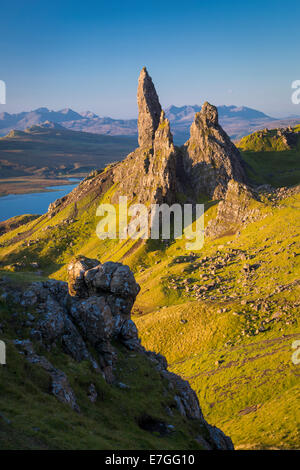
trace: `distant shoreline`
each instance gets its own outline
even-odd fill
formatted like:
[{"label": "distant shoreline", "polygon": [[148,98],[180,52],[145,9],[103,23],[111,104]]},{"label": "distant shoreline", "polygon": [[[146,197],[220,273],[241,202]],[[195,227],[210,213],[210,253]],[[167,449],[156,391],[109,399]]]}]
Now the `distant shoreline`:
[{"label": "distant shoreline", "polygon": [[61,177],[46,178],[28,177],[26,176],[0,179],[0,198],[5,196],[12,195],[28,194],[32,193],[47,192],[52,192],[56,190],[50,188],[52,187],[66,185],[70,185],[73,183],[78,183],[88,174],[86,173],[76,176],[72,175],[68,175]]}]

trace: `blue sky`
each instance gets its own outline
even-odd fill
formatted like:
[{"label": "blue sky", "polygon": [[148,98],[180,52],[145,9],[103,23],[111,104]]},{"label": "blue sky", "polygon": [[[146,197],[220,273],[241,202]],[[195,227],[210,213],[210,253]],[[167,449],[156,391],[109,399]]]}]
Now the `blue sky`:
[{"label": "blue sky", "polygon": [[136,91],[138,75],[142,66],[146,65],[158,91],[163,108],[169,105],[200,104],[207,100],[216,105],[225,104],[246,105],[266,112],[273,116],[300,115],[300,105],[293,105],[291,101],[291,82],[300,78],[299,48],[300,44],[300,1],[281,0],[215,1],[141,1],[56,1],[46,2],[27,0],[2,3],[0,34],[1,45],[0,78],[7,84],[7,105],[0,105],[0,111],[15,112],[46,106],[52,109],[70,107],[78,111],[91,110],[103,116],[121,117],[128,118],[137,116]]}]

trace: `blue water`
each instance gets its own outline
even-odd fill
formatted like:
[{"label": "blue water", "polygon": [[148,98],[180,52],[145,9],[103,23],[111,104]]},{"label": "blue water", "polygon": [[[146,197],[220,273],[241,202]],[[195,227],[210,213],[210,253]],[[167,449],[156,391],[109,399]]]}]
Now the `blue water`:
[{"label": "blue water", "polygon": [[68,185],[52,186],[45,189],[52,190],[48,192],[44,192],[21,194],[11,194],[6,196],[0,197],[0,221],[3,221],[15,216],[25,214],[42,214],[47,212],[49,204],[59,198],[63,197],[75,188],[80,180],[74,178],[70,178],[70,181],[76,181],[76,184]]}]

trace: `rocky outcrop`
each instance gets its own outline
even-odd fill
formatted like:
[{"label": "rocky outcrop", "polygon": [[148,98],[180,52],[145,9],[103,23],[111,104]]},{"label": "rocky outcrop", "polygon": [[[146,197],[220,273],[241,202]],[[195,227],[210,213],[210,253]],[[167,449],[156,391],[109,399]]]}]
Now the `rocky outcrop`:
[{"label": "rocky outcrop", "polygon": [[[22,338],[14,341],[15,345],[28,362],[38,365],[50,376],[50,392],[61,402],[80,412],[76,397],[64,372],[51,364],[50,360],[35,352],[35,344],[41,352],[45,348],[49,358],[53,348],[61,347],[63,351],[77,361],[89,361],[96,374],[101,374],[109,384],[116,384],[120,388],[131,388],[116,382],[114,370],[118,354],[117,342],[121,343],[127,349],[148,359],[159,374],[173,395],[174,404],[184,418],[199,423],[199,435],[194,437],[204,449],[233,449],[232,441],[219,430],[208,425],[203,416],[196,395],[187,382],[169,371],[166,359],[161,355],[145,350],[140,343],[137,329],[131,318],[131,308],[140,289],[130,269],[120,263],[109,262],[102,264],[97,260],[79,256],[68,265],[69,283],[53,280],[33,283],[24,290],[6,288],[6,295],[22,306],[36,313],[27,315],[26,326],[30,328],[30,339]],[[97,398],[96,384],[90,383],[87,393],[87,399],[93,403]]]},{"label": "rocky outcrop", "polygon": [[217,108],[206,102],[199,113],[195,114],[195,120],[191,127],[191,133],[189,141],[181,148],[175,148],[169,122],[161,108],[153,83],[146,70],[143,69],[140,76],[138,89],[139,127],[139,143],[140,147],[115,168],[114,174],[118,187],[117,195],[128,195],[132,199],[136,198],[138,202],[167,203],[175,203],[177,192],[183,192],[193,201],[199,200],[199,195],[205,195],[214,199],[222,199],[225,195],[229,180],[233,179],[244,184],[246,179],[242,161],[238,150],[219,124]]},{"label": "rocky outcrop", "polygon": [[54,367],[45,357],[37,355],[35,352],[31,341],[27,340],[15,340],[14,343],[23,355],[24,354],[27,361],[33,364],[37,364],[48,373],[51,379],[51,393],[62,403],[69,405],[74,411],[80,412],[80,408],[77,404],[75,395],[71,387],[65,374],[60,370]]},{"label": "rocky outcrop", "polygon": [[114,181],[117,185],[117,189],[113,197],[113,202],[117,202],[120,196],[126,196],[131,200],[143,203],[155,203],[160,204],[164,202],[171,204],[176,200],[176,153],[170,128],[170,124],[161,108],[153,83],[146,70],[147,69],[143,69],[139,78],[138,95],[138,100],[139,116],[138,120],[139,132],[139,143],[140,147],[131,154],[122,162],[114,168]]},{"label": "rocky outcrop", "polygon": [[160,121],[161,111],[162,111],[156,91],[151,78],[148,73],[146,67],[144,67],[140,74],[138,82],[137,100],[138,106],[138,140],[140,148],[152,149],[156,130],[157,130]]},{"label": "rocky outcrop", "polygon": [[299,139],[299,133],[294,132],[292,128],[290,126],[289,128],[277,129],[277,136],[280,138],[287,149],[292,149],[296,147],[298,143]]},{"label": "rocky outcrop", "polygon": [[211,220],[207,226],[205,233],[208,236],[214,238],[235,233],[240,227],[259,218],[260,211],[257,202],[259,202],[259,198],[257,194],[246,185],[230,179],[224,201],[219,202],[217,215],[216,219]]},{"label": "rocky outcrop", "polygon": [[92,200],[99,198],[107,191],[111,190],[110,201],[118,204],[120,196],[127,196],[128,202],[154,204],[166,203],[171,204],[177,202],[177,194],[182,193],[187,201],[192,203],[199,200],[199,196],[204,195],[214,199],[222,199],[225,195],[229,180],[233,179],[242,183],[247,182],[241,158],[238,150],[218,123],[218,113],[216,108],[208,103],[204,103],[200,112],[195,114],[195,120],[191,127],[190,138],[186,144],[180,148],[174,146],[169,121],[162,110],[153,82],[146,69],[144,67],[139,76],[137,99],[139,116],[138,114],[139,147],[122,161],[109,166],[103,171],[85,180],[67,196],[54,202],[49,206],[48,217],[52,218],[66,206],[79,200],[89,194]]},{"label": "rocky outcrop", "polygon": [[[141,349],[136,327],[130,317],[134,301],[140,289],[128,267],[118,263],[109,262],[102,264],[95,260],[82,257],[78,257],[72,261],[68,267],[69,284],[59,281],[35,282],[21,294],[14,293],[15,299],[24,307],[34,307],[39,315],[33,321],[30,335],[32,339],[41,342],[48,351],[58,344],[62,346],[63,350],[77,361],[88,360],[95,371],[102,374],[108,382],[114,381],[113,368],[115,360],[115,352],[111,344],[112,340],[117,339],[129,349]],[[89,351],[90,344],[98,354],[94,357]]]},{"label": "rocky outcrop", "polygon": [[190,138],[181,150],[182,165],[185,174],[180,176],[185,186],[187,183],[192,187],[195,198],[202,194],[214,199],[222,199],[226,192],[229,180],[233,179],[238,182],[245,183],[246,179],[245,173],[240,155],[238,150],[227,135],[218,122],[218,112],[216,107],[207,102],[204,103],[200,112],[196,113],[194,122],[191,127],[190,134]]}]

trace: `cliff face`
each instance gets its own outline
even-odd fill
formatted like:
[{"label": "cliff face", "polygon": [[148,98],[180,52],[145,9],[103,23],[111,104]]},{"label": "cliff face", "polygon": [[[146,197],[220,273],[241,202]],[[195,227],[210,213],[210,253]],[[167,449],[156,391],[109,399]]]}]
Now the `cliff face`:
[{"label": "cliff face", "polygon": [[113,201],[117,202],[119,196],[126,196],[131,200],[144,203],[156,203],[160,204],[164,202],[171,204],[176,201],[176,155],[169,123],[162,110],[158,127],[155,133],[153,142],[151,147],[147,149],[143,148],[139,148],[130,155],[114,169],[114,180],[117,184],[116,192]]},{"label": "cliff face", "polygon": [[218,113],[217,108],[206,102],[199,113],[196,113],[194,122],[191,127],[190,134],[190,138],[182,149],[182,160],[185,174],[183,178],[190,183],[196,197],[199,195],[204,194],[213,199],[222,199],[226,193],[228,182],[232,179],[242,183],[246,183],[246,178],[240,155],[238,150],[227,135],[218,122]]},{"label": "cliff face", "polygon": [[[119,263],[109,262],[102,264],[96,260],[79,256],[68,265],[69,283],[52,280],[34,283],[25,289],[13,287],[2,281],[1,288],[5,290],[6,297],[22,307],[31,311],[26,322],[27,328],[23,329],[14,344],[26,361],[41,368],[48,375],[51,384],[49,391],[60,402],[70,407],[77,413],[86,412],[80,408],[78,399],[66,372],[54,366],[51,357],[56,357],[60,349],[74,361],[79,363],[84,361],[90,364],[90,368],[94,371],[94,381],[88,388],[88,398],[93,404],[97,399],[97,382],[101,375],[111,387],[115,386],[130,391],[130,387],[123,383],[119,383],[117,377],[118,348],[126,347],[128,358],[138,355],[143,356],[151,368],[155,369],[159,376],[173,396],[173,406],[184,418],[193,422],[194,439],[204,449],[233,449],[232,442],[223,432],[207,423],[203,417],[196,394],[185,380],[167,370],[167,360],[162,356],[146,350],[141,346],[137,329],[131,318],[131,310],[140,288],[128,266]],[[172,426],[151,417],[152,423],[159,425],[162,433],[169,433]],[[174,416],[170,409],[169,414]]]},{"label": "cliff face", "polygon": [[148,74],[147,69],[143,67],[139,79],[137,99],[139,115],[138,120],[139,142],[139,148],[132,153],[114,169],[114,180],[118,185],[114,200],[116,203],[119,196],[126,196],[131,200],[144,203],[161,203],[165,202],[170,203],[175,202],[176,194],[176,154],[170,129],[170,124],[161,108],[158,97],[151,78]]},{"label": "cliff face", "polygon": [[138,116],[138,137],[139,147],[148,149],[152,148],[156,130],[159,124],[162,109],[154,86],[152,80],[147,71],[146,67],[144,67],[140,74],[138,82],[137,100],[139,113]]}]

